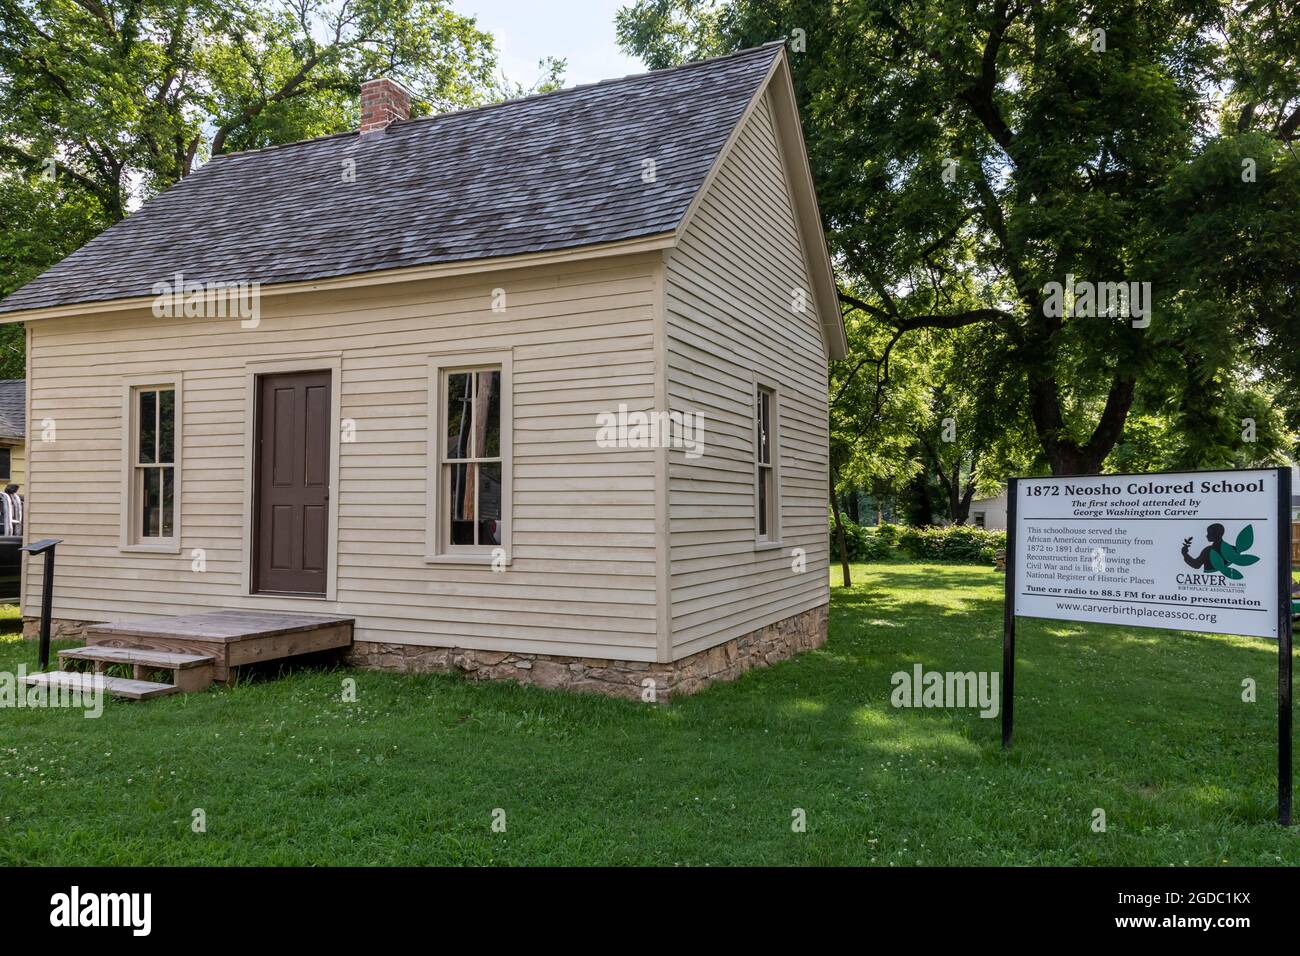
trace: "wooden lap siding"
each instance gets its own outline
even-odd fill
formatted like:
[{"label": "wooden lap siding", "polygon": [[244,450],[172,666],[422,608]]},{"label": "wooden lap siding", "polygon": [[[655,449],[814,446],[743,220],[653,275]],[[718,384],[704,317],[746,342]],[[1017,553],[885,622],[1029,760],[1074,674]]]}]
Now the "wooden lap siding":
[{"label": "wooden lap siding", "polygon": [[[620,405],[649,410],[653,406],[656,255],[321,293],[262,297],[260,328],[241,329],[236,319],[155,319],[146,311],[33,321],[30,352],[32,420],[54,419],[58,440],[45,444],[36,429],[28,446],[29,470],[38,489],[31,497],[29,538],[61,537],[54,617],[86,621],[195,612],[215,607],[321,611],[356,616],[356,639],[652,661],[656,656],[654,451],[596,447],[596,415]],[[247,361],[341,355],[341,418],[355,421],[355,442],[340,442],[337,601],[309,601],[246,595],[242,579]],[[430,354],[513,348],[513,563],[508,571],[425,563],[428,370]],[[122,553],[119,549],[122,378],[184,373],[181,553]],[[40,607],[40,574],[27,575],[26,614]],[[495,288],[506,290],[506,312],[490,311]],[[195,547],[206,551],[206,572],[190,570]]]},{"label": "wooden lap siding", "polygon": [[[757,105],[678,246],[668,254],[666,278],[669,395],[672,409],[705,413],[707,454],[693,461],[677,450],[670,452],[671,573],[673,658],[683,657],[827,602],[827,360],[767,98]],[[754,375],[778,388],[782,548],[756,550],[753,416]],[[808,290],[806,311],[800,315],[792,309],[793,289]],[[804,574],[792,571],[793,548],[803,548],[807,562]]]}]

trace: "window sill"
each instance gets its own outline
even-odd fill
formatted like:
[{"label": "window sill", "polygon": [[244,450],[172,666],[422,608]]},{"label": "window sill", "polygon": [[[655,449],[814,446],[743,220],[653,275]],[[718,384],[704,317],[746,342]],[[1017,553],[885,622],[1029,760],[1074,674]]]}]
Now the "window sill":
[{"label": "window sill", "polygon": [[[487,566],[491,566],[498,560],[493,554],[465,554],[444,553],[432,555],[425,555],[424,560],[425,564],[438,565]],[[511,556],[507,555],[502,559],[504,566],[509,567],[512,562]]]},{"label": "window sill", "polygon": [[783,548],[783,541],[778,540],[774,541],[759,540],[754,542],[754,551],[765,551],[778,550]]},{"label": "window sill", "polygon": [[181,550],[180,544],[176,542],[161,542],[157,544],[128,544],[119,546],[119,551],[125,553],[179,554]]},{"label": "window sill", "polygon": [[337,599],[333,593],[319,594],[288,592],[258,591],[250,591],[247,596],[251,598],[258,598],[283,600],[325,602],[337,605]]}]

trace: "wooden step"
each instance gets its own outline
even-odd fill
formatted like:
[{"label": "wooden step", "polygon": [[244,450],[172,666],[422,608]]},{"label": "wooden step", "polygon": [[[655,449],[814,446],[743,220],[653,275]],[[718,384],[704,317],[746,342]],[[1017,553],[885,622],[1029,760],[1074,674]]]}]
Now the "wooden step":
[{"label": "wooden step", "polygon": [[[341,651],[352,645],[354,618],[320,614],[220,609],[212,611],[166,617],[139,618],[90,625],[85,630],[86,644],[95,647],[109,646],[127,649],[149,649],[163,652],[213,657],[211,679],[219,682],[230,680],[237,667],[332,650]],[[178,684],[195,676],[197,668],[175,671]]]},{"label": "wooden step", "polygon": [[114,677],[73,671],[53,671],[29,675],[23,678],[23,684],[36,686],[80,688],[84,691],[93,691],[97,685],[114,697],[142,700],[178,693],[179,689],[176,685]]},{"label": "wooden step", "polygon": [[74,662],[85,661],[92,663],[95,671],[101,672],[111,665],[130,665],[133,669],[133,678],[137,681],[144,681],[150,678],[153,671],[164,670],[171,672],[171,682],[182,694],[206,690],[214,679],[216,660],[215,656],[128,646],[91,645],[86,647],[59,652],[60,666],[67,671]]},{"label": "wooden step", "polygon": [[59,659],[85,660],[115,664],[140,664],[162,668],[177,670],[212,664],[216,658],[209,655],[189,654],[142,648],[94,645],[59,652]]}]

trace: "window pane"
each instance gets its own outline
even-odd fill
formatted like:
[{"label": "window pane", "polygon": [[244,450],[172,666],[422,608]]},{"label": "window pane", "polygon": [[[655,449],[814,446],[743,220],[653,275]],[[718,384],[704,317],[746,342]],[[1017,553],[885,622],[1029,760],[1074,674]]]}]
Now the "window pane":
[{"label": "window pane", "polygon": [[159,392],[160,409],[159,432],[159,461],[165,463],[174,462],[175,390],[168,389]]},{"label": "window pane", "polygon": [[472,377],[470,373],[452,373],[447,376],[447,402],[446,415],[447,427],[446,458],[451,459],[463,459],[471,456],[470,439],[471,416],[470,405],[472,397]]},{"label": "window pane", "polygon": [[160,536],[161,520],[161,482],[159,469],[153,468],[139,469],[141,480],[141,499],[140,503],[141,525],[141,537],[146,538],[155,538]]},{"label": "window pane", "polygon": [[499,545],[501,541],[501,463],[480,464],[478,511],[479,534],[478,543],[482,545]]},{"label": "window pane", "polygon": [[447,465],[445,474],[449,493],[449,543],[453,545],[473,545],[475,528],[475,483],[478,466],[471,464]]},{"label": "window pane", "polygon": [[156,463],[157,443],[156,425],[157,413],[156,405],[157,391],[139,391],[138,423],[138,462],[143,463]]},{"label": "window pane", "polygon": [[495,458],[500,456],[500,370],[478,372],[475,406],[476,457]]},{"label": "window pane", "polygon": [[174,468],[167,468],[159,469],[161,476],[161,537],[170,538],[174,536],[174,519],[175,507],[173,482],[174,478]]},{"label": "window pane", "polygon": [[766,495],[767,499],[767,537],[773,538],[780,537],[781,533],[780,525],[776,519],[776,472],[768,468],[763,468],[763,480],[767,485]]},{"label": "window pane", "polygon": [[769,442],[770,430],[770,393],[760,390],[758,407],[759,461],[765,464],[770,462],[770,446]]},{"label": "window pane", "polygon": [[768,530],[768,479],[771,472],[766,468],[760,468],[758,479],[758,537],[766,537]]}]

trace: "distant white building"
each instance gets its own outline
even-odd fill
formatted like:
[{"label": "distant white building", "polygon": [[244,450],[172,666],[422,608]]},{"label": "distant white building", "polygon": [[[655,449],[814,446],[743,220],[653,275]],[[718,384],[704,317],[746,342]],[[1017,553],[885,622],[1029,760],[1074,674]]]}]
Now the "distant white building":
[{"label": "distant white building", "polygon": [[973,499],[970,505],[968,522],[974,527],[995,530],[1005,530],[1007,526],[1007,491],[1005,487],[996,497]]}]

